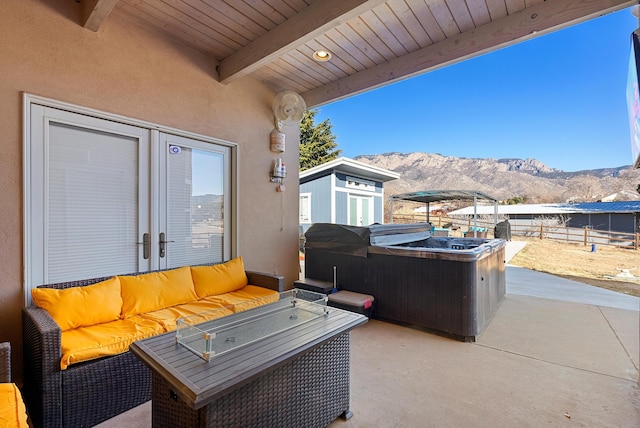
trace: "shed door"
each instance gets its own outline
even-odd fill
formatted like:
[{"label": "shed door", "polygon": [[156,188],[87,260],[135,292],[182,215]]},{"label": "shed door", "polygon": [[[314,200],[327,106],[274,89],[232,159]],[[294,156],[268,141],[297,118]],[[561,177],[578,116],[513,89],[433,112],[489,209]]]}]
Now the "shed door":
[{"label": "shed door", "polygon": [[349,225],[358,226],[367,226],[371,224],[371,220],[373,217],[373,202],[371,197],[349,195],[349,212],[348,216],[349,220]]}]

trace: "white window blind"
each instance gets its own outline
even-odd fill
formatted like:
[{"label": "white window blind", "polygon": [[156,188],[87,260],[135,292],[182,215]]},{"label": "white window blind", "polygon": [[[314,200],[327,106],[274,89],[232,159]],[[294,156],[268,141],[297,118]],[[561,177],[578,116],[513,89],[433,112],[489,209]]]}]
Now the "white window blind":
[{"label": "white window blind", "polygon": [[60,124],[52,123],[50,127],[47,198],[48,214],[46,232],[46,269],[48,282],[60,282],[79,278],[133,272],[138,270],[138,236],[138,143],[134,138]]}]

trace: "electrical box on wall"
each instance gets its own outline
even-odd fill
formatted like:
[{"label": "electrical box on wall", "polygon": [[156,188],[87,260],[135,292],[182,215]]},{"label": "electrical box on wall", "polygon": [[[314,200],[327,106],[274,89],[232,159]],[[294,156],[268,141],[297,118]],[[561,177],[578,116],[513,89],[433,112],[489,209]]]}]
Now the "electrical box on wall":
[{"label": "electrical box on wall", "polygon": [[285,151],[285,133],[278,129],[274,129],[270,135],[270,150],[274,152],[278,152],[280,153]]}]

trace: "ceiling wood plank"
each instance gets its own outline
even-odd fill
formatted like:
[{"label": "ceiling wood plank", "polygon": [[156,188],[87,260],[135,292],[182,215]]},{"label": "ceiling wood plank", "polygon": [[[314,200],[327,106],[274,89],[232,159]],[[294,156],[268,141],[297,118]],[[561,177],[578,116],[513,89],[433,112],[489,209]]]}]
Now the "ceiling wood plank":
[{"label": "ceiling wood plank", "polygon": [[476,27],[484,25],[490,22],[491,19],[487,5],[485,0],[467,0],[466,3],[474,23]]},{"label": "ceiling wood plank", "polygon": [[114,16],[119,16],[144,28],[151,33],[161,34],[166,38],[175,42],[181,43],[188,47],[215,57],[217,52],[212,51],[210,46],[207,40],[203,40],[186,33],[184,28],[172,22],[166,22],[159,17],[142,11],[133,5],[129,4],[128,0],[122,0],[111,14]]},{"label": "ceiling wood plank", "polygon": [[436,43],[447,38],[446,36],[440,27],[428,6],[423,0],[406,0],[407,3],[420,23],[422,23],[423,27],[433,43]]},{"label": "ceiling wood plank", "polygon": [[85,0],[83,6],[83,20],[82,25],[86,28],[92,31],[97,32],[117,4],[118,0]]},{"label": "ceiling wood plank", "polygon": [[401,80],[439,68],[547,33],[636,4],[638,1],[624,0],[564,0],[562,1],[547,1],[459,35],[421,49],[323,86],[313,89],[301,94],[310,108],[341,99],[397,81]]},{"label": "ceiling wood plank", "polygon": [[[179,37],[185,44],[203,46],[206,52],[211,52],[215,58],[222,58],[233,52],[232,48],[214,38],[218,33],[189,17],[162,2],[153,3],[153,5],[141,0],[122,0],[122,5],[126,4],[132,7],[135,12],[135,16],[146,21],[159,23],[161,31],[167,26],[166,32],[170,32]],[[204,31],[189,25],[190,22],[195,23]]]},{"label": "ceiling wood plank", "polygon": [[449,9],[460,32],[465,32],[472,29],[477,25],[475,25],[466,3],[464,0],[447,0],[447,4]]},{"label": "ceiling wood plank", "polygon": [[236,33],[248,41],[240,44],[244,45],[257,38],[267,31],[251,20],[244,17],[234,9],[222,2],[208,3],[196,0],[183,0],[184,3],[192,8],[201,12],[205,16],[204,20],[210,19],[218,27],[223,27],[231,31]]},{"label": "ceiling wood plank", "polygon": [[303,87],[307,90],[318,86],[318,80],[309,75],[302,72],[294,66],[283,60],[280,59],[271,63],[267,69],[284,76],[295,82],[297,85]]},{"label": "ceiling wood plank", "polygon": [[523,0],[506,0],[506,2],[508,14],[512,14],[522,10],[526,8],[525,1]]},{"label": "ceiling wood plank", "polygon": [[[364,54],[372,61],[377,64],[384,63],[386,60],[384,56],[378,52],[378,51],[368,40],[358,33],[354,27],[357,27],[357,22],[360,20],[352,20],[344,25],[339,26],[337,29],[344,37],[350,41]],[[376,37],[375,41],[380,45],[381,43]]]},{"label": "ceiling wood plank", "polygon": [[164,0],[150,3],[150,6],[166,16],[179,22],[184,26],[191,29],[192,33],[200,33],[210,38],[212,45],[215,44],[221,46],[221,50],[226,49],[234,51],[242,46],[242,44],[220,32],[214,22],[206,19],[206,15],[200,12],[179,0]]},{"label": "ceiling wood plank", "polygon": [[[376,64],[373,60],[362,51],[361,47],[356,44],[357,42],[347,37],[336,29],[329,30],[324,36],[317,37],[321,43],[324,43],[322,38],[329,38],[341,48],[337,52],[341,51],[348,52],[351,58],[361,64],[366,68],[373,66]],[[356,65],[355,68],[359,68]]]},{"label": "ceiling wood plank", "polygon": [[486,0],[487,8],[488,8],[491,20],[496,20],[502,18],[507,15],[507,9],[504,0]]},{"label": "ceiling wood plank", "polygon": [[547,0],[526,0],[525,3],[526,7],[530,7],[535,5],[536,4],[546,1]]},{"label": "ceiling wood plank", "polygon": [[[315,39],[308,42],[306,45],[312,49],[312,53],[318,50],[322,50],[323,49],[332,52],[333,57],[330,63],[337,66],[348,74],[352,74],[358,71],[361,71],[367,68],[360,63],[350,51],[346,51],[339,45],[330,38],[325,35],[321,35]],[[357,48],[354,52],[358,52]]]},{"label": "ceiling wood plank", "polygon": [[439,26],[447,37],[452,37],[457,35],[461,32],[450,10],[447,5],[444,1],[432,1],[427,4],[436,21]]},{"label": "ceiling wood plank", "polygon": [[413,39],[415,40],[419,47],[424,47],[434,43],[418,20],[407,2],[403,0],[391,0],[387,2],[387,4],[391,11],[396,15]]},{"label": "ceiling wood plank", "polygon": [[379,18],[380,22],[384,24],[393,34],[395,39],[397,39],[406,51],[410,52],[421,47],[408,31],[405,23],[401,21],[391,8],[389,4],[384,5],[373,9],[373,13]]},{"label": "ceiling wood plank", "polygon": [[[374,10],[366,12],[359,17],[382,41],[390,50],[394,56],[400,56],[404,55],[410,51],[401,43],[397,36],[396,31],[399,32],[400,28],[387,26],[374,11],[378,12],[378,8],[374,9]],[[395,31],[391,31],[393,27]],[[417,47],[414,41],[414,46]],[[401,23],[397,22],[401,26]]]},{"label": "ceiling wood plank", "polygon": [[357,17],[349,21],[347,26],[353,30],[358,38],[366,41],[368,45],[380,55],[383,59],[385,61],[398,57],[398,55],[392,51],[379,34],[374,31],[361,17]]},{"label": "ceiling wood plank", "polygon": [[302,72],[314,76],[319,80],[328,83],[349,76],[343,72],[334,73],[334,70],[324,67],[325,63],[320,63],[320,67],[311,57],[311,56],[300,51],[300,47],[277,59],[286,61],[298,68]]},{"label": "ceiling wood plank", "polygon": [[273,64],[273,62],[267,66],[263,67],[251,75],[253,76],[269,85],[275,92],[279,92],[287,90],[292,90],[301,94],[306,89],[305,86],[299,84],[288,77],[288,73],[283,74],[271,68]]},{"label": "ceiling wood plank", "polygon": [[248,74],[265,65],[286,53],[322,34],[328,30],[384,2],[384,0],[323,0],[315,2],[307,8],[276,27],[263,36],[223,60],[220,65],[220,74],[221,82],[228,83],[238,78]]}]

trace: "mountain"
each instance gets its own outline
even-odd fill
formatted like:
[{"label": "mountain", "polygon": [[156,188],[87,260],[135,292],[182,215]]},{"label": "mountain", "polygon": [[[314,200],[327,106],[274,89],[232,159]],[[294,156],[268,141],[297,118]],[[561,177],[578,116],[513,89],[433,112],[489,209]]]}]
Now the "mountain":
[{"label": "mountain", "polygon": [[613,194],[618,194],[618,200],[638,199],[640,196],[636,190],[640,182],[640,170],[635,170],[630,166],[568,172],[549,167],[536,159],[515,159],[463,158],[423,152],[403,153],[394,152],[377,155],[359,155],[355,160],[399,173],[402,178],[385,183],[385,193],[389,195],[424,190],[478,190],[503,201],[516,197],[525,198],[525,203],[539,203],[575,201],[596,201]]}]

